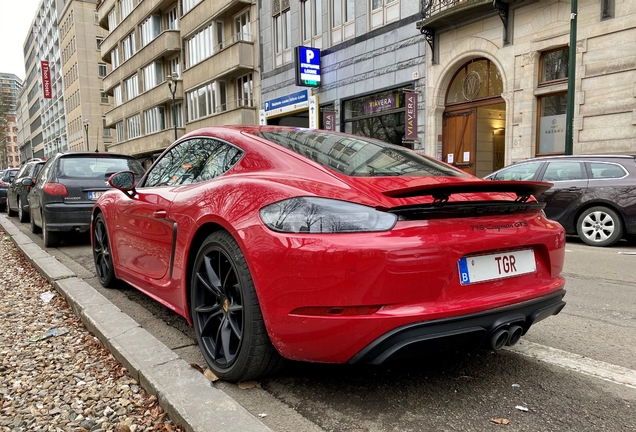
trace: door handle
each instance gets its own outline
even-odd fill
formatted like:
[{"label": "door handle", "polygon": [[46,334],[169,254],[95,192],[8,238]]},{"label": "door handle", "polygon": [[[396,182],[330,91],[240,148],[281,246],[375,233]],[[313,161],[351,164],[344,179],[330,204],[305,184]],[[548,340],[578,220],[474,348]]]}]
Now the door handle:
[{"label": "door handle", "polygon": [[573,186],[566,189],[569,191],[577,191],[582,190],[580,189],[582,188]]},{"label": "door handle", "polygon": [[153,212],[153,217],[158,218],[166,218],[167,214],[168,213],[164,210],[158,210]]}]

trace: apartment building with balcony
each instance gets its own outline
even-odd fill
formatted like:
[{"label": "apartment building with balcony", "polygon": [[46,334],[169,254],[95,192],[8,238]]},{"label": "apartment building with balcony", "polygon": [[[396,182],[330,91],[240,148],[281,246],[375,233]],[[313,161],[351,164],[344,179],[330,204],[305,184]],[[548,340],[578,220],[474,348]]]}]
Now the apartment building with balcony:
[{"label": "apartment building with balcony", "polygon": [[150,161],[178,137],[188,132],[204,126],[227,124],[256,124],[258,100],[256,96],[259,85],[259,52],[255,37],[257,33],[257,6],[253,0],[143,0],[103,0],[97,7],[99,24],[108,31],[101,45],[101,59],[112,67],[103,80],[103,90],[113,101],[113,106],[105,115],[105,126],[113,129],[114,138],[109,150],[133,155]]},{"label": "apartment building with balcony", "polygon": [[0,104],[2,104],[0,123],[1,130],[0,131],[0,167],[18,167],[20,163],[18,140],[18,133],[17,114],[19,99],[19,95],[22,85],[22,80],[13,74],[7,73],[0,73]]},{"label": "apartment building with balcony", "polygon": [[24,86],[27,94],[28,118],[22,118],[23,123],[17,127],[27,129],[28,133],[25,137],[25,142],[20,143],[20,153],[25,154],[31,153],[34,157],[45,158],[58,152],[68,150],[63,88],[60,45],[58,29],[58,18],[64,6],[65,0],[41,0],[23,46],[24,52],[26,76]]},{"label": "apartment building with balcony", "polygon": [[[576,51],[575,59],[569,56],[571,1],[554,0],[434,0],[421,2],[423,19],[416,25],[427,38],[425,151],[480,177],[515,161],[536,156],[565,153],[567,92],[574,91],[573,154],[614,153],[636,153],[636,11],[632,1],[612,0],[578,0]],[[576,62],[574,88],[568,88],[568,64]]]},{"label": "apartment building with balcony", "polygon": [[64,95],[68,137],[68,147],[70,151],[105,151],[113,141],[111,129],[104,127],[106,113],[112,106],[110,99],[102,89],[102,80],[109,72],[109,65],[101,60],[101,42],[108,33],[99,24],[95,0],[66,0],[58,21],[64,89]]},{"label": "apartment building with balcony", "polygon": [[[291,125],[341,131],[373,137],[402,146],[419,149],[423,138],[424,118],[424,91],[426,64],[424,38],[415,28],[415,23],[421,18],[419,2],[403,0],[262,0],[260,11],[260,37],[262,48],[262,109],[259,119],[261,124]],[[297,53],[306,48],[320,49],[320,85],[313,80],[296,80]],[[349,153],[345,145],[338,144],[339,149],[333,149],[337,159],[345,160]]]}]

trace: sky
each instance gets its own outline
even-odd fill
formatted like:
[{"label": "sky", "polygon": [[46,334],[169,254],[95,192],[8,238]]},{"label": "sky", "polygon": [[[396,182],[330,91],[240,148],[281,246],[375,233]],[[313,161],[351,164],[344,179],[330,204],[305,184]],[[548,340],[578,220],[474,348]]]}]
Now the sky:
[{"label": "sky", "polygon": [[0,0],[0,72],[5,73],[12,73],[16,75],[24,81],[25,77],[23,47],[27,34],[41,0]]}]

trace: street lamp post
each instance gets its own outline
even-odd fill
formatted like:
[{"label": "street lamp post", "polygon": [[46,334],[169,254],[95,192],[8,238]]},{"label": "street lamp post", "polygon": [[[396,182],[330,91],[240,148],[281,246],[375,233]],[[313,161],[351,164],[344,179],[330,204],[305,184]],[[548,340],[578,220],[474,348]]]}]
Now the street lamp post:
[{"label": "street lamp post", "polygon": [[88,130],[89,132],[89,120],[87,119],[85,119],[83,123],[86,137],[86,151],[90,151],[89,146],[89,141],[88,139],[89,135]]},{"label": "street lamp post", "polygon": [[172,96],[172,118],[174,130],[174,140],[177,141],[177,132],[176,113],[175,96],[177,85],[177,80],[179,76],[176,72],[171,73],[173,74],[167,76],[167,81],[170,92]]}]

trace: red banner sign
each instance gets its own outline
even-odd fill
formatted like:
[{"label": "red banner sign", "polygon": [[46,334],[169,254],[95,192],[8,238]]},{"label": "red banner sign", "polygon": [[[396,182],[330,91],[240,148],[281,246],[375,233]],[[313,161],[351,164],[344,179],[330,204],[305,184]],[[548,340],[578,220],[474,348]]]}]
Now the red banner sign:
[{"label": "red banner sign", "polygon": [[418,139],[418,98],[417,93],[411,92],[405,92],[405,131],[404,140],[410,141]]},{"label": "red banner sign", "polygon": [[52,94],[49,63],[48,61],[41,61],[43,92],[44,98],[51,98]]}]

